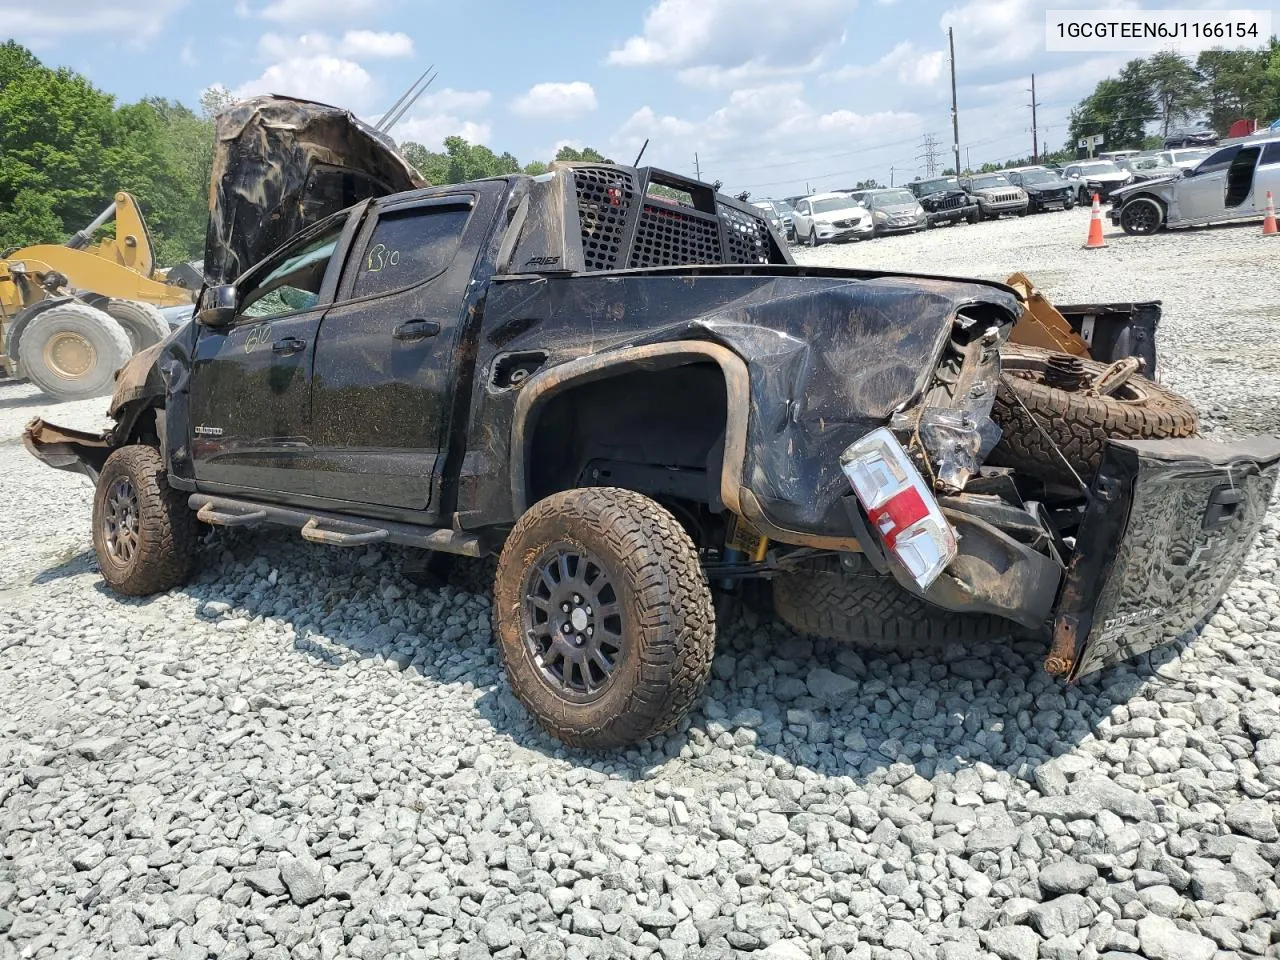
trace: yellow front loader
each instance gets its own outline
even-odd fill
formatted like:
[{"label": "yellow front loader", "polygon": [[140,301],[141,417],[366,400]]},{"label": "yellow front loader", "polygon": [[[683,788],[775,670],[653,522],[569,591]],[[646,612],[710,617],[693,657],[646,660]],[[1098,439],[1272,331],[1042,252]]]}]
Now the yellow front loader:
[{"label": "yellow front loader", "polygon": [[[0,259],[0,370],[12,377],[24,376],[56,399],[80,399],[109,393],[115,371],[133,354],[168,336],[169,325],[157,307],[191,305],[199,278],[189,267],[173,271],[157,271],[148,230],[135,199],[121,191],[107,209],[64,245],[40,244],[6,252]],[[93,243],[95,231],[115,219],[115,237]]]}]

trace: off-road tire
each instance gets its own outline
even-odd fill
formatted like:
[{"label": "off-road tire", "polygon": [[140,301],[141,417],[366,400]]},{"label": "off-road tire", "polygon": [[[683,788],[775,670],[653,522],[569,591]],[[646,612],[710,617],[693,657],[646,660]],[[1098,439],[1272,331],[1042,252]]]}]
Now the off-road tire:
[{"label": "off-road tire", "polygon": [[1157,233],[1165,222],[1165,210],[1163,204],[1151,197],[1141,196],[1125,202],[1121,208],[1119,215],[1120,225],[1126,234],[1138,236],[1145,236]]},{"label": "off-road tire", "polygon": [[804,569],[779,575],[773,579],[773,605],[780,619],[797,631],[845,643],[877,653],[915,651],[939,648],[953,642],[968,643],[1008,635],[1016,625],[989,615],[955,613],[932,605],[901,587],[892,577],[854,574],[834,569]]},{"label": "off-road tire", "polygon": [[[499,559],[495,581],[495,624],[502,658],[513,692],[545,730],[568,745],[591,749],[616,748],[641,741],[674,727],[700,697],[708,678],[715,643],[715,622],[711,596],[692,540],[676,518],[653,500],[631,490],[604,487],[564,490],[537,503],[521,517],[509,535]],[[545,678],[526,640],[526,584],[536,566],[561,545],[591,555],[615,587],[624,644],[604,692],[591,702],[574,702]]]},{"label": "off-road tire", "polygon": [[142,302],[120,299],[107,300],[103,309],[125,330],[135,354],[165,339],[170,334],[169,326],[164,317],[154,305]]},{"label": "off-road tire", "polygon": [[[49,396],[66,401],[87,399],[111,393],[114,383],[114,374],[132,355],[130,339],[121,327],[109,314],[83,303],[67,302],[53,306],[34,317],[22,332],[18,347],[18,358],[23,375]],[[92,349],[91,363],[80,373],[70,377],[71,363],[65,370],[58,367],[60,353],[55,342],[62,336],[86,341]]]},{"label": "off-road tire", "polygon": [[[93,543],[103,577],[112,590],[128,596],[143,596],[162,592],[187,582],[193,569],[198,531],[195,513],[188,508],[185,495],[169,487],[163,458],[155,448],[142,445],[131,445],[117,449],[107,460],[98,478],[94,499],[93,518]],[[114,485],[122,478],[131,484],[136,496],[136,544],[129,558],[121,559],[110,550],[107,523],[108,501]]]},{"label": "off-road tire", "polygon": [[976,224],[982,219],[980,210],[966,215],[966,220],[968,224]]},{"label": "off-road tire", "polygon": [[[1168,439],[1194,436],[1199,425],[1195,408],[1185,399],[1135,374],[1114,396],[1090,397],[1083,391],[1066,391],[1015,375],[1018,369],[1042,370],[1051,350],[1020,346],[1002,356],[1004,372],[991,416],[1004,431],[1001,439],[987,460],[989,464],[1011,467],[1020,472],[1047,480],[1075,485],[1075,479],[1053,447],[1054,443],[1084,482],[1089,484],[1096,472],[1107,439]],[[1086,372],[1097,377],[1108,365],[1089,360],[1080,360]],[[1033,413],[1044,433],[1027,414]]]}]

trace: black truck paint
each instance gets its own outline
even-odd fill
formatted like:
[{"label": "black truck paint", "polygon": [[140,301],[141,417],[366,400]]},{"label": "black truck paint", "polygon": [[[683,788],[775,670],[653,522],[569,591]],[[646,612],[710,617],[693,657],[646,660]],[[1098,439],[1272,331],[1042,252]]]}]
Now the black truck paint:
[{"label": "black truck paint", "polygon": [[[96,475],[112,448],[151,437],[163,452],[171,486],[191,493],[191,504],[228,525],[262,519],[298,525],[317,542],[360,543],[379,530],[392,541],[470,554],[495,550],[522,511],[547,493],[580,486],[626,486],[687,506],[687,524],[712,551],[722,544],[726,517],[737,516],[782,548],[863,554],[909,589],[916,589],[868,528],[837,464],[844,448],[876,427],[891,426],[908,448],[941,469],[956,452],[921,440],[921,414],[941,408],[985,420],[999,374],[999,348],[1022,309],[1015,292],[1001,284],[906,274],[797,267],[758,210],[670,173],[614,166],[559,165],[542,178],[518,176],[371,197],[337,213],[313,204],[295,217],[315,221],[236,281],[237,314],[226,322],[227,287],[207,287],[201,316],[123,368],[110,409],[117,426],[98,437],[33,421],[24,438],[29,450],[52,466]],[[991,612],[1055,635],[1049,667],[1072,678],[1131,652],[1166,627],[1183,630],[1215,605],[1257,532],[1275,480],[1280,447],[1261,439],[1230,446],[1201,440],[1113,444],[1076,520],[1056,528],[1010,472],[951,464],[963,480],[941,500],[961,539],[961,555],[922,596],[949,610]],[[1196,589],[1168,589],[1170,544],[1184,544],[1177,573]],[[688,195],[682,205],[649,194],[655,182]],[[1120,642],[1129,626],[1143,633],[1139,644]],[[235,232],[211,225],[210,242]]]}]

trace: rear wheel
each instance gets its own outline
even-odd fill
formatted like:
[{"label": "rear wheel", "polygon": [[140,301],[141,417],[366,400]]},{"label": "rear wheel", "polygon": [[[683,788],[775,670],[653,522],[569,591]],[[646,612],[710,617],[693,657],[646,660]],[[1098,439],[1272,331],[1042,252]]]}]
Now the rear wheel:
[{"label": "rear wheel", "polygon": [[185,495],[169,488],[164,460],[156,449],[139,444],[120,448],[107,459],[96,485],[93,516],[93,542],[103,577],[111,588],[124,595],[139,596],[162,592],[186,582],[193,567],[198,529],[195,514],[188,508]]},{"label": "rear wheel", "polygon": [[952,642],[971,642],[1009,634],[1015,628],[1009,623],[989,615],[956,613],[939,608],[905,590],[892,577],[853,574],[837,569],[805,569],[778,575],[773,581],[774,606],[779,617],[797,631],[850,644],[876,652],[905,652],[939,647]]},{"label": "rear wheel", "polygon": [[117,322],[104,312],[80,302],[68,302],[53,306],[36,316],[22,332],[18,350],[22,373],[43,391],[58,400],[80,400],[111,393],[115,372],[133,355],[129,338]]},{"label": "rear wheel", "polygon": [[501,654],[513,692],[544,729],[567,744],[588,748],[611,748],[641,741],[673,727],[697,701],[707,681],[714,647],[715,623],[711,597],[692,539],[665,508],[639,493],[619,488],[586,488],[555,493],[536,504],[516,523],[501,553],[495,584],[495,618]]},{"label": "rear wheel", "polygon": [[121,299],[113,299],[106,302],[105,310],[124,330],[129,338],[134,354],[164,340],[169,335],[169,327],[160,311],[153,304]]},{"label": "rear wheel", "polygon": [[1165,212],[1162,205],[1155,199],[1148,197],[1137,197],[1126,202],[1121,209],[1119,217],[1121,228],[1129,235],[1150,235],[1159,231],[1164,221]]},{"label": "rear wheel", "polygon": [[1109,396],[1089,396],[1087,390],[1108,365],[1037,348],[1021,346],[1001,354],[1003,373],[992,414],[1004,434],[987,461],[993,465],[1011,467],[1025,474],[1074,485],[1075,479],[1063,460],[1088,484],[1096,472],[1107,439],[1158,439],[1191,437],[1197,432],[1197,412],[1187,400],[1136,374]]}]

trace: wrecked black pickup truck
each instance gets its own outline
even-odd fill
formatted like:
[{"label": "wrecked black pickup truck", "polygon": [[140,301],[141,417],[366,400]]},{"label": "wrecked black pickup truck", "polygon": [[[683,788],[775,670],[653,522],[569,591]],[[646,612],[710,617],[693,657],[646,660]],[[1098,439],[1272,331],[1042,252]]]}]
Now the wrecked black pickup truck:
[{"label": "wrecked black pickup truck", "polygon": [[349,546],[382,542],[470,556],[499,553],[493,616],[512,688],[546,730],[572,744],[604,748],[670,729],[701,695],[716,642],[712,589],[727,595],[748,578],[771,580],[777,613],[800,630],[879,646],[1036,632],[1047,641],[1046,669],[1071,680],[1195,625],[1221,598],[1259,529],[1276,481],[1280,442],[1270,438],[1227,444],[1197,438],[1194,410],[1135,371],[1153,368],[1156,304],[1062,307],[1065,325],[1046,342],[1016,335],[1029,318],[1027,293],[1002,284],[899,273],[797,267],[758,210],[668,172],[611,165],[555,164],[548,173],[425,188],[376,134],[340,110],[264,97],[220,117],[206,277],[195,320],[119,372],[108,432],[93,436],[33,420],[24,440],[35,457],[96,481],[92,535],[104,579],[121,594],[147,594],[177,586],[191,573],[199,520],[212,525],[286,524],[314,543]]}]

